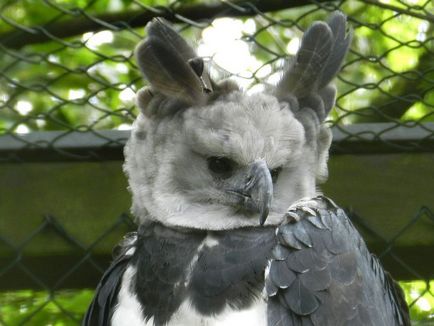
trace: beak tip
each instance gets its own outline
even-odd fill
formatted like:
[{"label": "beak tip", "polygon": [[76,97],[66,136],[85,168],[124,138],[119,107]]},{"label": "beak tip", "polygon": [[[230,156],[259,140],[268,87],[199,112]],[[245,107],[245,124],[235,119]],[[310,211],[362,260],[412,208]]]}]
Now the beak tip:
[{"label": "beak tip", "polygon": [[262,212],[261,212],[260,216],[259,221],[260,226],[263,226],[268,216],[268,209],[266,210]]}]

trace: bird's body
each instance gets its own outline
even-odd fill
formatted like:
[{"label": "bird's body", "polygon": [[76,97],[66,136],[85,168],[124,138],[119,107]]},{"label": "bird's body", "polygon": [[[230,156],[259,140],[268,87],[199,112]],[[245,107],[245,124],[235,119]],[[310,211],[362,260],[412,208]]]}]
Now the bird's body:
[{"label": "bird's body", "polygon": [[303,219],[295,224],[286,224],[279,228],[278,237],[274,227],[247,227],[227,231],[179,230],[156,223],[141,226],[137,232],[129,235],[121,246],[119,255],[113,265],[120,261],[123,269],[121,284],[117,287],[111,282],[102,283],[96,300],[107,302],[108,297],[114,295],[118,298],[105,308],[106,312],[94,310],[94,316],[106,314],[114,326],[166,325],[170,326],[197,325],[204,326],[265,325],[406,325],[405,305],[401,291],[388,274],[384,272],[376,258],[369,253],[363,241],[343,211],[322,197],[312,201],[321,207],[314,216],[300,209],[296,213]]},{"label": "bird's body", "polygon": [[400,289],[371,254],[344,212],[328,199],[318,195],[317,185],[327,177],[327,161],[331,138],[330,129],[322,123],[335,103],[335,89],[329,83],[338,71],[352,38],[346,30],[346,17],[340,13],[334,13],[327,23],[316,22],[306,31],[297,54],[276,86],[265,93],[247,95],[231,82],[214,83],[209,76],[203,62],[180,36],[163,20],[155,20],[148,27],[148,38],[138,46],[136,53],[141,70],[150,83],[150,88],[139,91],[137,101],[141,111],[134,124],[131,136],[125,149],[125,169],[133,198],[133,211],[139,225],[138,231],[124,240],[114,261],[103,277],[83,322],[84,326],[111,326],[254,325],[262,326],[307,325],[335,326],[344,325],[409,325],[408,312]]},{"label": "bird's body", "polygon": [[[228,232],[187,230],[188,232],[167,228],[156,222],[146,227],[141,227],[135,236],[135,249],[148,254],[132,256],[128,266],[120,289],[119,308],[114,311],[113,321],[121,321],[131,314],[130,307],[138,307],[145,306],[144,315],[139,311],[139,325],[165,325],[234,325],[244,321],[261,322],[265,326],[266,318],[266,303],[263,298],[264,272],[274,244],[274,227],[234,229]],[[137,291],[130,291],[130,285]],[[131,301],[138,301],[131,306]]]}]

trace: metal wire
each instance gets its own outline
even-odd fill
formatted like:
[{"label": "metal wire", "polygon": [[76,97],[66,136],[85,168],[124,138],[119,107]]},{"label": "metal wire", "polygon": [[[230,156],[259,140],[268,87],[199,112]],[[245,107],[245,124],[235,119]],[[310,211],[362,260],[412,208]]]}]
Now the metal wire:
[{"label": "metal wire", "polygon": [[[56,300],[59,295],[59,290],[70,287],[74,282],[74,278],[83,277],[82,287],[94,288],[97,281],[108,266],[111,258],[104,256],[102,260],[97,246],[106,241],[112,241],[111,236],[113,232],[124,233],[129,230],[135,230],[135,225],[128,215],[124,214],[113,220],[113,222],[109,227],[100,230],[98,235],[91,244],[85,245],[63,226],[59,220],[52,216],[46,216],[36,228],[18,243],[9,239],[4,232],[0,232],[0,248],[8,248],[10,253],[3,261],[0,271],[0,277],[3,289],[7,283],[10,290],[15,287],[14,280],[18,280],[19,288],[28,287],[46,291],[46,295],[43,301],[35,305],[32,312],[19,321],[20,325],[26,324],[35,325],[33,321],[35,317],[45,309],[48,304],[54,304],[63,316],[63,318],[78,323],[81,319],[84,310],[79,312],[69,310]],[[408,279],[417,279],[423,281],[424,289],[419,292],[417,297],[408,299],[409,306],[413,307],[422,298],[427,295],[434,296],[430,287],[431,271],[411,264],[408,260],[412,256],[400,251],[399,241],[419,223],[424,223],[428,222],[431,228],[434,224],[434,213],[426,207],[421,207],[417,213],[394,236],[387,238],[367,224],[366,220],[353,211],[347,211],[352,220],[366,238],[374,251],[395,277],[403,276]],[[68,255],[77,258],[70,260],[65,268],[61,259],[54,256],[49,258],[52,263],[44,268],[52,268],[60,270],[54,278],[40,273],[35,269],[35,263],[26,259],[26,251],[37,243],[40,235],[64,242],[70,249]],[[82,268],[86,270],[85,277],[77,272]],[[9,325],[4,320],[0,318],[0,325]],[[114,247],[117,242],[109,242],[109,246]]]},{"label": "metal wire", "polygon": [[[225,17],[231,18],[232,26],[239,31],[227,36],[220,49],[210,49],[210,41],[199,43],[213,59],[217,73],[232,76],[248,88],[255,88],[261,82],[273,81],[285,58],[294,52],[303,30],[314,20],[325,19],[332,10],[340,9],[346,13],[355,35],[350,53],[337,82],[340,95],[329,120],[338,128],[349,124],[389,122],[386,131],[403,127],[410,129],[423,127],[428,131],[409,144],[382,138],[384,130],[378,132],[374,141],[398,150],[434,150],[434,130],[428,122],[434,121],[433,6],[432,1],[390,4],[368,0],[332,2],[326,1],[296,2],[253,0],[195,2],[187,4],[181,1],[92,1],[80,6],[78,1],[39,0],[39,5],[25,6],[25,2],[11,0],[0,6],[0,135],[11,135],[29,148],[35,148],[39,144],[27,143],[25,136],[32,131],[62,130],[65,134],[91,132],[97,135],[99,130],[112,129],[128,129],[137,114],[132,94],[144,84],[133,58],[132,51],[145,34],[143,26],[155,16],[162,16],[175,23],[187,38],[194,42],[213,29],[218,34],[218,21]],[[227,62],[225,44],[231,44],[242,50],[247,47],[252,55],[240,60],[251,63],[239,69]],[[61,154],[73,160],[78,156],[65,151]],[[58,138],[50,140],[50,148],[56,149]],[[13,154],[1,160],[15,160]],[[341,141],[353,138],[354,134],[348,134],[348,138]]]},{"label": "metal wire", "polygon": [[[32,161],[44,155],[44,159],[85,160],[121,159],[121,149],[128,135],[124,130],[128,130],[137,113],[132,95],[145,84],[133,57],[133,49],[145,35],[144,26],[154,17],[161,16],[172,22],[191,43],[199,42],[200,49],[212,60],[212,72],[218,76],[230,76],[249,90],[260,90],[260,83],[274,83],[285,59],[294,53],[304,29],[315,20],[324,20],[332,11],[339,9],[346,13],[354,35],[351,50],[337,80],[339,95],[336,106],[329,118],[335,133],[334,153],[350,153],[360,147],[377,152],[400,151],[434,151],[434,63],[433,2],[429,0],[380,2],[372,0],[336,1],[233,0],[193,1],[132,0],[128,1],[102,0],[97,1],[7,0],[0,5],[0,162]],[[12,252],[7,264],[0,267],[0,283],[11,270],[19,269],[30,280],[34,287],[48,291],[48,297],[28,319],[29,324],[48,304],[53,303],[73,321],[78,321],[80,316],[63,307],[56,299],[58,290],[76,270],[85,263],[91,265],[97,275],[107,266],[107,259],[103,262],[93,259],[93,248],[113,230],[120,227],[132,228],[132,222],[125,216],[120,217],[109,230],[101,230],[101,235],[91,246],[83,247],[55,218],[47,216],[40,226],[23,242],[17,244],[8,239],[6,234],[0,233],[0,245]],[[31,270],[23,260],[24,252],[36,236],[48,230],[70,244],[81,256],[55,283],[48,284]],[[395,239],[386,239],[353,214],[353,219],[360,228],[384,245],[375,249],[387,263],[389,258],[415,278],[424,280],[428,294],[430,278],[394,252]],[[395,238],[400,238],[413,224],[427,218],[433,222],[433,213],[427,208],[422,208]],[[225,50],[230,45],[246,55],[236,62],[228,60]],[[209,33],[224,35],[225,39],[211,41],[206,38]],[[226,31],[223,22],[232,26]],[[409,304],[417,303],[418,297]],[[0,315],[0,324],[5,324]]]}]

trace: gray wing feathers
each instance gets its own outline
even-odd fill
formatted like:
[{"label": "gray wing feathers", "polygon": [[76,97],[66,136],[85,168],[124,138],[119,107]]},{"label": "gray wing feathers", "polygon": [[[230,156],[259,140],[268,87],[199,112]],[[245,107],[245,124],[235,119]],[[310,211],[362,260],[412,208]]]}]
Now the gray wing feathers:
[{"label": "gray wing feathers", "polygon": [[104,274],[99,283],[95,292],[95,295],[82,320],[82,326],[102,326],[109,325],[117,302],[117,297],[121,284],[123,275],[131,259],[131,254],[128,253],[129,249],[133,248],[137,239],[136,233],[132,232],[127,234],[124,239],[115,249],[114,253],[116,257]]},{"label": "gray wing feathers", "polygon": [[343,211],[324,199],[317,199],[323,201],[319,214],[312,216],[304,211],[297,211],[301,218],[300,222],[280,226],[277,231],[278,244],[273,251],[273,256],[266,277],[265,288],[269,297],[268,306],[268,326],[285,325],[409,325],[408,312],[400,289],[382,268],[377,259],[369,253],[363,241]]}]

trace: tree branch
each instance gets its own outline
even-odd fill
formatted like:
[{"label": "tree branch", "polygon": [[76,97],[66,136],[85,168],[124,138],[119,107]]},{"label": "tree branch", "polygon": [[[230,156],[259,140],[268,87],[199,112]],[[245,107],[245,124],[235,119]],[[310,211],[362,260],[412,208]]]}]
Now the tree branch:
[{"label": "tree branch", "polygon": [[[45,26],[23,27],[22,29],[0,34],[0,45],[9,48],[18,49],[27,45],[46,42],[55,39],[61,39],[78,35],[88,32],[106,29],[117,31],[123,29],[127,26],[131,28],[135,28],[144,26],[155,17],[163,17],[168,20],[174,22],[179,22],[187,20],[197,21],[210,20],[219,17],[227,17],[254,16],[260,13],[270,12],[307,5],[310,3],[302,0],[238,0],[234,1],[221,1],[221,3],[189,5],[182,6],[174,10],[168,7],[158,7],[147,10],[137,10],[91,16],[83,12],[76,18],[44,25]],[[326,2],[331,0],[317,0],[317,2]]]},{"label": "tree branch", "polygon": [[428,12],[427,11],[425,15],[419,13],[392,5],[386,3],[380,2],[377,0],[363,0],[363,2],[382,8],[386,9],[410,16],[424,20],[429,21],[434,24],[434,15]]}]

